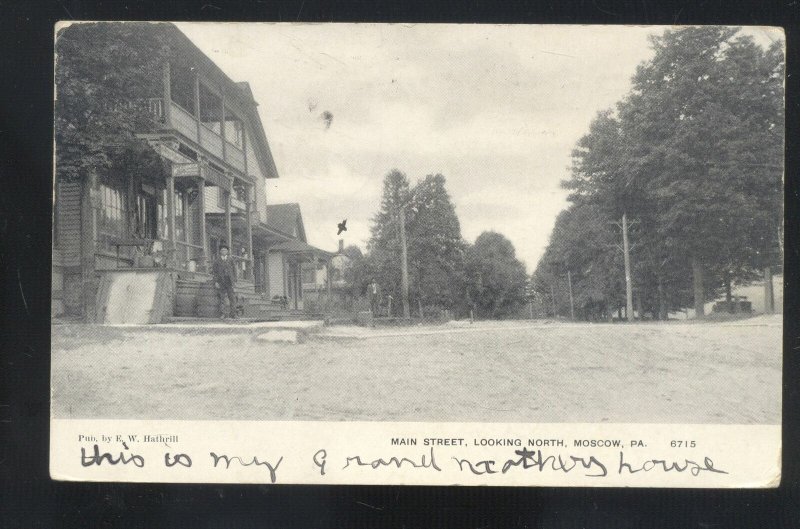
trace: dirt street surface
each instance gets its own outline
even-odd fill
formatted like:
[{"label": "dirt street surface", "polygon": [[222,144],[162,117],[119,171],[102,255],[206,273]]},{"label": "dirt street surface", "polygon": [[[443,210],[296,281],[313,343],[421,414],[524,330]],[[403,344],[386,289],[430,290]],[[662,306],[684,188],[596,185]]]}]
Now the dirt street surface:
[{"label": "dirt street surface", "polygon": [[71,325],[54,325],[52,347],[52,414],[59,418],[302,420],[358,421],[571,422],[701,423],[779,424],[781,413],[782,320],[778,315],[725,323],[582,324],[527,322],[483,322],[419,328],[373,329],[332,327],[297,344],[266,343],[250,331],[175,330]]}]

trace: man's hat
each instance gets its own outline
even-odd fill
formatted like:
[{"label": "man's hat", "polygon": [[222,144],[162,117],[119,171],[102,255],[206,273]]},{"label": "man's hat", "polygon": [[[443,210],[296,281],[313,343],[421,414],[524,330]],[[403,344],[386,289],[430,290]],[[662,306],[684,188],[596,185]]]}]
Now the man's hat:
[{"label": "man's hat", "polygon": [[227,244],[223,243],[219,245],[219,251],[223,250],[221,249],[226,249],[230,251],[230,247]]}]

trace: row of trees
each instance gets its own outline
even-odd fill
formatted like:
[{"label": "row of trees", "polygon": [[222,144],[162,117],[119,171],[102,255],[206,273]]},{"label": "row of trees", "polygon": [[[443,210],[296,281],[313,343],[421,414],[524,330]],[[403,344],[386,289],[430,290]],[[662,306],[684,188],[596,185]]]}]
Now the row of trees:
[{"label": "row of trees", "polygon": [[[765,50],[733,27],[693,27],[667,31],[651,40],[654,58],[638,67],[630,93],[613,109],[600,113],[573,152],[572,175],[562,185],[570,191],[570,207],[559,215],[548,247],[533,276],[538,295],[550,299],[553,285],[561,291],[567,273],[571,274],[576,312],[585,319],[605,318],[625,304],[625,280],[620,229],[616,224],[624,214],[635,222],[630,232],[633,286],[639,311],[664,319],[668,311],[692,306],[702,315],[704,301],[725,292],[730,299],[732,284],[751,282],[761,272],[781,265],[782,195],[784,132],[784,56],[779,42]],[[565,296],[559,297],[556,310],[562,312]]]},{"label": "row of trees", "polygon": [[516,315],[525,302],[525,288],[527,277],[524,265],[516,257],[513,244],[500,233],[484,232],[471,245],[462,238],[460,224],[446,187],[446,178],[442,174],[428,175],[412,186],[406,175],[396,169],[385,175],[380,209],[372,220],[371,235],[365,256],[354,246],[345,250],[351,259],[351,264],[344,274],[355,296],[362,295],[373,277],[380,285],[384,298],[393,297],[394,314],[401,314],[401,258],[400,210],[403,210],[408,257],[409,299],[413,314],[431,315],[446,310],[463,315],[474,309],[480,317],[500,318]]}]

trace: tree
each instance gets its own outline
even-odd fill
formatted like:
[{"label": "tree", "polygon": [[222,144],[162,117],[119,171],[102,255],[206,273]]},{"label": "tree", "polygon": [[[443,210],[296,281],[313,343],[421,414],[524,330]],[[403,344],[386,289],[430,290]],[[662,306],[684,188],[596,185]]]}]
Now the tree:
[{"label": "tree", "polygon": [[360,248],[355,245],[349,245],[343,249],[342,253],[346,258],[342,273],[342,278],[345,283],[346,294],[352,299],[358,298],[365,293],[370,274],[366,260]]},{"label": "tree", "polygon": [[580,319],[591,320],[608,319],[619,307],[624,305],[624,280],[621,253],[614,247],[618,237],[599,207],[593,204],[583,204],[579,203],[570,206],[557,217],[550,243],[540,261],[534,276],[540,297],[549,298],[555,294],[556,311],[560,314],[569,314],[567,272],[571,274],[576,314]]},{"label": "tree", "polygon": [[638,141],[638,169],[630,177],[647,182],[654,205],[656,240],[664,241],[684,261],[688,261],[692,269],[695,311],[701,316],[708,285],[704,278],[724,270],[727,282],[750,279],[759,243],[766,235],[777,232],[773,212],[780,211],[781,150],[783,141],[782,122],[782,87],[775,86],[781,62],[774,57],[775,51],[765,52],[746,37],[736,37],[738,29],[714,26],[665,31],[663,36],[651,39],[656,54],[652,61],[640,67],[634,77],[632,94],[620,106],[620,120]]},{"label": "tree", "polygon": [[[400,265],[401,253],[398,214],[401,208],[407,208],[411,193],[408,179],[404,173],[394,169],[384,177],[382,198],[379,212],[372,218],[371,237],[367,244],[368,256],[367,269],[380,285],[384,297],[390,295],[396,300],[401,300],[401,269]],[[372,278],[367,278],[368,283]]]},{"label": "tree", "polygon": [[445,188],[446,180],[442,174],[425,176],[412,190],[409,205],[408,240],[411,282],[414,286],[413,292],[419,304],[427,308],[442,309],[450,309],[458,305],[463,301],[464,287],[464,254],[465,244],[461,235],[460,224],[450,197]]},{"label": "tree", "polygon": [[463,300],[463,253],[465,245],[461,237],[459,222],[446,188],[446,178],[440,174],[426,176],[412,188],[406,176],[396,169],[386,174],[380,209],[373,219],[369,244],[369,267],[376,277],[385,295],[390,295],[399,302],[401,298],[401,252],[398,215],[401,209],[405,212],[411,305],[433,309],[452,309]]},{"label": "tree", "polygon": [[524,265],[516,258],[513,244],[501,234],[491,231],[480,233],[473,245],[467,248],[465,257],[467,285],[470,300],[477,309],[479,316],[497,318],[516,314],[525,303],[525,289],[527,276]]},{"label": "tree", "polygon": [[[592,206],[606,222],[617,219],[624,213],[636,220],[634,267],[635,293],[641,307],[659,317],[692,299],[697,313],[702,316],[704,301],[721,287],[730,292],[731,283],[752,280],[756,270],[775,263],[782,217],[783,79],[783,53],[779,43],[764,51],[749,38],[737,36],[736,28],[716,27],[672,29],[650,40],[656,55],[638,67],[631,92],[613,110],[600,113],[573,152],[572,176],[563,186],[571,191],[569,199],[578,207]],[[555,232],[550,244],[555,247],[565,244]]]},{"label": "tree", "polygon": [[164,169],[161,159],[144,141],[137,138],[135,134],[155,130],[155,123],[140,107],[147,99],[161,97],[162,93],[160,71],[165,60],[172,59],[169,43],[173,29],[169,24],[131,23],[105,23],[75,24],[59,31],[56,43],[57,56],[55,73],[56,93],[54,128],[55,132],[57,179],[65,181],[77,181],[92,173],[99,174],[114,170],[137,170],[156,174]]}]

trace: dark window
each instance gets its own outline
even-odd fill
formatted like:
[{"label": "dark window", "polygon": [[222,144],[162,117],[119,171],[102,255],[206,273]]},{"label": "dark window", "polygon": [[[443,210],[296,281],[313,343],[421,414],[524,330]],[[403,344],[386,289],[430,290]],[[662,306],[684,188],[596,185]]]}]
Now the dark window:
[{"label": "dark window", "polygon": [[222,99],[211,90],[201,83],[200,90],[200,120],[204,125],[216,133],[221,135],[222,109]]},{"label": "dark window", "polygon": [[227,141],[241,149],[243,144],[243,126],[242,122],[234,112],[232,112],[226,105],[225,112],[225,137]]},{"label": "dark window", "polygon": [[172,64],[170,66],[170,88],[172,101],[180,106],[194,116],[196,111],[195,106],[195,77],[194,72],[190,68]]},{"label": "dark window", "polygon": [[175,221],[176,239],[179,241],[186,241],[185,221],[184,217],[186,213],[185,203],[186,195],[181,191],[176,190],[175,193],[174,203],[175,211]]},{"label": "dark window", "polygon": [[246,203],[247,199],[247,188],[245,184],[233,184],[234,198],[242,202]]},{"label": "dark window", "polygon": [[[184,216],[186,212],[185,202],[186,194],[180,190],[175,190],[174,206],[175,208],[175,222],[176,240],[181,241],[186,241],[186,234],[184,224]],[[158,207],[158,238],[165,239],[169,239],[168,227],[167,194],[167,190],[163,189]]]},{"label": "dark window", "polygon": [[124,196],[122,190],[107,183],[101,183],[99,187],[99,199],[100,205],[98,219],[98,242],[101,247],[108,249],[112,249],[111,239],[125,237],[126,233],[126,210]]},{"label": "dark window", "polygon": [[142,238],[156,239],[158,234],[157,229],[157,204],[154,196],[144,192],[141,192],[137,195],[136,204],[134,234]]}]

